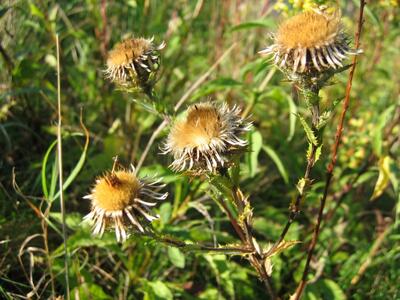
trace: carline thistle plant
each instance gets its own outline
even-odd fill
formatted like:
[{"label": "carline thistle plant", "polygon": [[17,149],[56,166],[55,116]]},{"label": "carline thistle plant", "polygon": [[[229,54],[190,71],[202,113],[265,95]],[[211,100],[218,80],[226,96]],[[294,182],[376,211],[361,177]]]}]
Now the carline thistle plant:
[{"label": "carline thistle plant", "polygon": [[105,71],[106,77],[123,87],[137,89],[141,90],[147,94],[151,94],[152,89],[157,79],[157,74],[160,64],[160,52],[165,46],[164,42],[157,46],[155,46],[153,42],[154,38],[149,39],[141,38],[129,38],[115,45],[113,49],[108,53],[107,64],[107,68]]},{"label": "carline thistle plant", "polygon": [[283,22],[276,33],[272,35],[274,43],[260,52],[262,54],[272,55],[274,60],[274,64],[288,73],[293,77],[310,74],[315,75],[322,72],[343,67],[343,62],[350,55],[356,55],[361,52],[350,48],[350,41],[342,26],[340,13],[337,9],[329,13],[327,9],[306,11],[294,16]]},{"label": "carline thistle plant", "polygon": [[359,55],[363,50],[355,50],[350,47],[350,39],[344,31],[341,21],[341,15],[339,10],[325,7],[324,7],[303,12],[290,18],[282,23],[279,27],[276,33],[272,35],[274,43],[258,53],[265,55],[272,55],[274,64],[286,75],[289,80],[294,82],[303,95],[308,107],[311,111],[314,127],[318,126],[320,116],[319,109],[319,103],[320,101],[319,92],[335,74],[346,70],[349,66],[344,66],[343,63],[351,55]]},{"label": "carline thistle plant", "polygon": [[97,179],[89,195],[83,197],[91,201],[91,212],[83,218],[93,223],[92,233],[101,237],[106,229],[113,228],[118,242],[122,242],[126,240],[128,236],[128,230],[132,225],[141,232],[145,231],[145,225],[138,220],[142,218],[150,222],[160,217],[153,213],[150,208],[157,205],[157,200],[163,200],[167,198],[168,193],[161,193],[158,191],[166,185],[160,183],[161,179],[152,179],[155,181],[150,181],[146,178],[140,180],[135,173],[135,168],[131,165],[131,169],[127,169],[112,170]]},{"label": "carline thistle plant", "polygon": [[249,130],[251,125],[240,116],[240,109],[236,106],[229,108],[227,104],[218,105],[212,102],[205,102],[192,105],[187,109],[186,116],[183,120],[178,120],[173,124],[163,148],[163,154],[169,153],[173,155],[174,159],[170,167],[175,171],[187,171],[195,175],[209,172],[214,173],[219,169],[229,167],[230,161],[229,156],[243,151],[246,147],[248,143],[239,136]]}]

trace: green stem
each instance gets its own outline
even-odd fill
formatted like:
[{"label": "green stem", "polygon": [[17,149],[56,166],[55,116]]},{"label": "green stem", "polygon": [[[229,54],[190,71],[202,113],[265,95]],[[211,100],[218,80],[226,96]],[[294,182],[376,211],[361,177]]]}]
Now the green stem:
[{"label": "green stem", "polygon": [[[311,144],[311,150],[310,155],[307,161],[307,164],[303,179],[307,182],[306,183],[311,181],[311,177],[310,175],[316,159],[317,148],[321,143],[320,131],[319,131],[317,126],[319,122],[320,118],[319,101],[319,90],[317,91],[310,89],[306,90],[303,90],[303,94],[306,99],[308,105],[311,113],[312,125],[312,129],[317,137],[318,141],[318,145]],[[270,256],[278,247],[284,239],[290,228],[293,223],[300,212],[301,208],[301,203],[305,200],[306,192],[299,192],[293,204],[291,204],[290,209],[288,220],[279,237],[277,241],[273,245],[267,253],[266,257]]]},{"label": "green stem", "polygon": [[151,231],[147,231],[141,234],[143,235],[164,244],[168,246],[177,247],[183,251],[198,252],[216,253],[235,254],[241,255],[242,254],[248,254],[253,252],[252,248],[245,246],[228,246],[214,247],[191,242],[190,243],[180,240],[167,236],[160,235],[157,233]]}]

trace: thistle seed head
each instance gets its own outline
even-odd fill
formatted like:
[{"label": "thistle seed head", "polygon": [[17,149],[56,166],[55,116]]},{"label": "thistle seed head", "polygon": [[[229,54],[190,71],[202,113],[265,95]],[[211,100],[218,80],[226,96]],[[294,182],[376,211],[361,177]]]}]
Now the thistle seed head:
[{"label": "thistle seed head", "polygon": [[128,236],[127,229],[133,224],[139,231],[144,232],[143,226],[138,220],[143,218],[150,222],[158,218],[158,215],[154,215],[149,207],[152,207],[158,204],[153,200],[165,200],[168,194],[157,192],[165,185],[161,184],[159,179],[152,182],[147,182],[136,177],[134,168],[132,165],[130,170],[113,170],[98,178],[93,187],[90,194],[83,198],[91,200],[91,212],[83,218],[93,223],[93,234],[103,235],[104,231],[108,228],[114,228],[116,236],[118,242],[126,240]]},{"label": "thistle seed head", "polygon": [[220,106],[210,102],[195,104],[188,108],[186,118],[175,122],[171,129],[163,149],[165,153],[171,153],[174,158],[171,168],[175,171],[182,171],[186,170],[196,175],[208,172],[214,173],[220,168],[229,166],[230,161],[229,156],[244,149],[247,145],[247,141],[243,140],[239,137],[242,133],[249,130],[251,124],[244,121],[240,115],[240,109],[236,106],[230,109],[226,103]]},{"label": "thistle seed head", "polygon": [[108,53],[107,68],[105,71],[106,76],[121,86],[145,89],[151,88],[155,82],[160,63],[159,51],[165,47],[165,43],[163,42],[158,46],[154,46],[153,39],[137,38],[130,38],[132,39],[127,39],[115,45],[113,49]]},{"label": "thistle seed head", "polygon": [[289,19],[281,24],[276,34],[273,37],[275,43],[258,53],[264,54],[273,55],[274,63],[281,68],[288,71],[293,74],[301,74],[305,73],[310,74],[323,72],[329,69],[336,69],[343,66],[343,60],[347,59],[348,55],[356,55],[361,52],[351,49],[349,39],[343,30],[339,13],[336,9],[333,13],[329,13],[325,10],[314,10],[304,12]]}]

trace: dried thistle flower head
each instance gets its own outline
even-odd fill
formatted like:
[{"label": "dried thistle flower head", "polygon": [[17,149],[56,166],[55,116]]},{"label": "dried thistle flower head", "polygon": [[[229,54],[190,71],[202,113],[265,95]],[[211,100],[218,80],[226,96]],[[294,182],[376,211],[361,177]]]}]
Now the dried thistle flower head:
[{"label": "dried thistle flower head", "polygon": [[136,87],[144,89],[151,87],[155,82],[160,60],[159,51],[165,47],[165,43],[163,41],[157,48],[153,43],[153,39],[137,38],[130,38],[132,39],[127,39],[115,45],[113,49],[108,53],[107,68],[105,71],[106,76],[112,80],[123,86]]},{"label": "dried thistle flower head", "polygon": [[355,55],[360,53],[349,48],[349,40],[342,27],[340,17],[340,13],[336,10],[331,13],[314,9],[316,10],[301,13],[289,19],[281,24],[277,33],[273,36],[274,40],[274,44],[259,52],[262,54],[272,54],[274,58],[274,63],[284,69],[291,71],[291,73],[309,73],[322,72],[328,69],[336,69],[343,66],[342,61],[346,59],[348,55]]},{"label": "dried thistle flower head", "polygon": [[207,102],[193,105],[188,108],[186,118],[175,122],[172,127],[164,147],[164,153],[170,153],[174,156],[174,160],[170,167],[175,171],[182,171],[187,170],[196,174],[200,174],[208,171],[215,172],[219,168],[225,167],[229,165],[229,155],[242,150],[247,145],[247,141],[240,139],[239,135],[244,132],[249,130],[251,124],[244,121],[240,115],[240,109],[235,106],[230,109],[226,103],[220,106],[210,102]]},{"label": "dried thistle flower head", "polygon": [[159,184],[160,180],[149,183],[136,177],[134,168],[132,165],[130,170],[113,170],[98,178],[89,195],[83,198],[91,200],[91,212],[83,218],[93,222],[93,234],[103,235],[106,228],[114,227],[117,241],[124,241],[127,237],[127,227],[134,225],[139,231],[144,232],[143,226],[139,222],[139,216],[143,217],[150,222],[158,218],[158,215],[154,215],[149,208],[155,206],[157,202],[151,202],[151,200],[163,200],[167,198],[167,193],[160,193],[157,191],[165,185]]}]

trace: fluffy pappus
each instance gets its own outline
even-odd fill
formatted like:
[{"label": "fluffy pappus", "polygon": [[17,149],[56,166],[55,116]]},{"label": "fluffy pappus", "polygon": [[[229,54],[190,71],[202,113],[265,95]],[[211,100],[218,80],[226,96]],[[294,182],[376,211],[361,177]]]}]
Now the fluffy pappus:
[{"label": "fluffy pappus", "polygon": [[272,55],[276,65],[293,73],[305,73],[322,72],[328,69],[336,69],[343,66],[343,62],[350,55],[356,55],[361,52],[351,49],[349,39],[343,29],[340,13],[336,10],[331,13],[324,11],[314,10],[304,12],[294,16],[281,24],[276,34],[271,34],[275,43],[258,53],[263,54]]},{"label": "fluffy pappus", "polygon": [[89,195],[83,198],[91,200],[91,212],[83,218],[93,223],[93,234],[102,236],[104,232],[107,228],[114,228],[117,241],[125,241],[128,236],[127,229],[133,224],[139,231],[144,232],[144,226],[139,222],[139,218],[143,218],[150,222],[158,218],[158,215],[154,215],[149,208],[158,204],[153,200],[163,200],[167,198],[168,193],[160,193],[159,190],[165,185],[160,183],[160,179],[149,182],[145,179],[139,179],[135,174],[135,170],[133,166],[129,170],[120,170],[108,172],[97,179]]},{"label": "fluffy pappus", "polygon": [[198,174],[206,172],[216,172],[218,168],[227,167],[230,161],[229,156],[244,149],[248,143],[239,137],[243,133],[249,130],[251,124],[242,119],[240,115],[240,109],[236,106],[229,108],[226,103],[219,106],[211,102],[205,102],[188,107],[185,119],[176,121],[172,127],[163,148],[165,154],[170,153],[175,158],[170,167],[175,171],[182,171],[186,170]]},{"label": "fluffy pappus", "polygon": [[159,46],[155,46],[153,42],[153,38],[149,39],[141,38],[130,38],[132,39],[127,39],[115,45],[113,49],[108,54],[107,63],[107,67],[105,71],[106,77],[123,86],[144,87],[153,84],[160,64],[160,60],[159,51],[165,47],[165,43],[163,41]]}]

